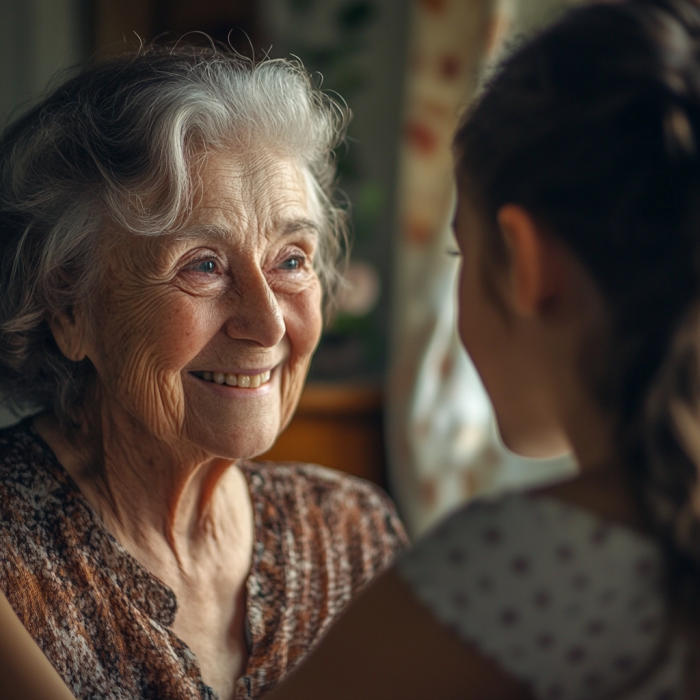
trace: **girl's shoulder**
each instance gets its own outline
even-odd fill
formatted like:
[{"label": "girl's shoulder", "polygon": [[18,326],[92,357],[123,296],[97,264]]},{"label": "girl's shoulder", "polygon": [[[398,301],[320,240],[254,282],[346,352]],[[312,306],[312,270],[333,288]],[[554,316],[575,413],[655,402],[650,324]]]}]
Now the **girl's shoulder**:
[{"label": "girl's shoulder", "polygon": [[[495,498],[474,500],[456,511],[423,539],[401,566],[406,569],[417,568],[422,561],[443,561],[459,580],[464,572],[478,577],[483,592],[496,589],[495,575],[500,574],[499,590],[505,591],[510,582],[519,588],[538,579],[547,580],[553,585],[583,592],[595,580],[605,581],[609,584],[622,577],[635,581],[660,581],[663,565],[662,553],[655,540],[630,526],[604,518],[598,513],[545,493],[512,493]],[[492,585],[484,584],[484,577],[492,580]]]},{"label": "girl's shoulder", "polygon": [[[629,684],[652,663],[663,644],[667,630],[666,606],[663,588],[663,555],[657,543],[644,533],[547,493],[508,494],[496,499],[474,501],[453,513],[397,564],[401,577],[442,622],[455,629],[458,634],[497,661],[509,673],[532,684],[536,697],[570,698],[602,694]],[[663,663],[663,675],[654,674],[654,682],[675,685],[677,670]]]}]

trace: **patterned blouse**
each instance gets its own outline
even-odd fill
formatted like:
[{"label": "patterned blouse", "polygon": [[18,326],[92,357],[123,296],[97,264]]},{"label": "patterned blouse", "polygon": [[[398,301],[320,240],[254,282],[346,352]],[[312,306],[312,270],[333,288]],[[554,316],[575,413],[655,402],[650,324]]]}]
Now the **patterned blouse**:
[{"label": "patterned blouse", "polygon": [[[172,591],[142,566],[107,531],[77,487],[28,420],[0,432],[0,587],[19,617],[77,698],[95,700],[174,699],[215,699],[217,694],[203,682],[196,657],[172,631],[178,603]],[[253,505],[255,535],[247,587],[247,636],[250,655],[245,673],[236,683],[235,699],[255,698],[271,688],[307,652],[351,598],[407,545],[405,535],[391,503],[380,491],[368,483],[317,466],[245,462],[240,466],[249,486]]]},{"label": "patterned blouse", "polygon": [[682,700],[684,647],[679,635],[669,636],[669,621],[663,585],[663,555],[657,542],[624,526],[608,522],[592,512],[552,498],[522,494],[510,494],[493,501],[474,501],[455,512],[401,560],[398,566],[402,578],[441,622],[448,626],[512,676],[528,684],[536,700]]}]

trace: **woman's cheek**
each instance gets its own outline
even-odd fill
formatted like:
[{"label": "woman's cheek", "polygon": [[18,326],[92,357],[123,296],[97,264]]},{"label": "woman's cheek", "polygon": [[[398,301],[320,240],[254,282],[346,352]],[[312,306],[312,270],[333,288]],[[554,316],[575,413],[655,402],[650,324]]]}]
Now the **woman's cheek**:
[{"label": "woman's cheek", "polygon": [[287,326],[293,352],[295,348],[300,356],[306,356],[309,361],[321,338],[322,326],[322,313],[321,309],[322,295],[320,284],[316,279],[308,288],[293,298],[288,315]]},{"label": "woman's cheek", "polygon": [[115,383],[115,397],[118,404],[140,422],[147,426],[154,435],[165,437],[176,432],[184,417],[184,406],[181,383],[179,372],[168,369],[167,358],[159,357],[148,338],[144,338],[141,343],[132,345],[122,356],[121,362],[117,359],[112,366],[119,368]]},{"label": "woman's cheek", "polygon": [[102,380],[121,408],[148,427],[154,434],[164,437],[177,433],[184,419],[184,397],[182,385],[181,370],[189,358],[197,353],[197,341],[192,310],[185,307],[174,308],[155,298],[150,305],[119,304],[121,312],[112,318],[113,332],[105,328],[101,334],[102,356],[102,371],[98,368]]},{"label": "woman's cheek", "polygon": [[282,396],[281,415],[282,423],[281,428],[285,427],[289,421],[301,395],[311,359],[320,339],[322,328],[321,302],[322,298],[320,283],[317,281],[302,292],[289,297],[283,307],[288,341],[290,346],[289,355],[283,373],[281,387]]}]

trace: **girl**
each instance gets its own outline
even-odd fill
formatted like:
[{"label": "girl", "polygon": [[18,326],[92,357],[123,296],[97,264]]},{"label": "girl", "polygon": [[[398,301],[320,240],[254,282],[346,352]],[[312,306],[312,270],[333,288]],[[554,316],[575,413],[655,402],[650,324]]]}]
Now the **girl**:
[{"label": "girl", "polygon": [[515,451],[549,453],[570,444],[581,466],[578,478],[536,493],[507,495],[495,501],[471,503],[456,513],[357,599],[297,671],[268,696],[270,700],[372,700],[434,698],[571,700],[613,698],[656,700],[700,697],[697,673],[700,588],[700,494],[696,485],[700,458],[699,373],[700,311],[700,7],[686,0],[628,0],[575,8],[507,59],[457,131],[454,143],[459,199],[454,231],[462,254],[459,331],[493,402],[504,442]]},{"label": "girl", "polygon": [[696,484],[700,451],[699,381],[700,291],[700,8],[688,0],[624,0],[576,8],[508,58],[457,131],[455,147],[459,200],[454,229],[462,256],[460,332],[492,399],[504,440],[514,451],[545,453],[571,445],[581,466],[578,478],[541,491],[466,505],[361,594],[300,667],[268,696],[269,700],[386,700],[390,699],[551,700],[662,700],[700,698],[697,674],[700,585],[700,495]]}]

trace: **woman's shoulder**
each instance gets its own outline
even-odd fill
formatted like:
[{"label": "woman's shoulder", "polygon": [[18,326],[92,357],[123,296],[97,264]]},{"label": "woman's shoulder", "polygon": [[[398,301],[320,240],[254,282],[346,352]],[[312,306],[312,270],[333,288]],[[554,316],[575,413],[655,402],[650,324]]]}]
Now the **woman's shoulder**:
[{"label": "woman's shoulder", "polygon": [[[393,562],[396,556],[408,544],[403,527],[389,498],[377,486],[357,478],[315,465],[298,463],[245,462],[238,465],[248,482],[253,509],[255,535],[251,571],[248,581],[248,617],[251,622],[252,648],[249,678],[255,691],[251,696],[269,687],[269,679],[289,670],[318,639],[354,596],[373,578]],[[279,659],[286,659],[282,667],[276,668]]]},{"label": "woman's shoulder", "polygon": [[[0,564],[7,564],[8,560],[31,562],[32,566],[39,570],[43,554],[37,552],[59,551],[63,538],[70,537],[89,524],[89,515],[72,480],[62,468],[49,448],[33,427],[32,419],[28,418],[15,425],[0,429]],[[0,566],[0,581],[8,567]]]},{"label": "woman's shoulder", "polygon": [[32,426],[32,418],[26,418],[16,424],[0,429],[0,493],[5,494],[0,500],[5,500],[13,494],[25,496],[31,492],[47,492],[59,485],[55,482],[61,472],[57,469],[53,455]]},{"label": "woman's shoulder", "polygon": [[387,562],[408,544],[405,532],[392,501],[380,487],[365,480],[314,464],[291,462],[256,462],[248,461],[239,465],[249,484],[254,509],[264,514],[267,521],[276,517],[304,531],[312,521],[318,527],[323,527],[332,535],[344,538],[347,547],[353,546],[353,539],[364,540],[375,551],[383,550]]},{"label": "woman's shoulder", "polygon": [[26,418],[13,424],[0,428],[0,464],[6,464],[9,462],[15,461],[32,450],[32,446],[37,443],[37,437],[33,432],[31,428],[31,418]]},{"label": "woman's shoulder", "polygon": [[293,495],[322,500],[332,497],[351,498],[364,502],[387,506],[393,509],[393,505],[385,492],[378,486],[368,481],[337,470],[310,463],[298,462],[246,461],[239,465],[250,482],[258,484],[263,490],[284,496]]}]

